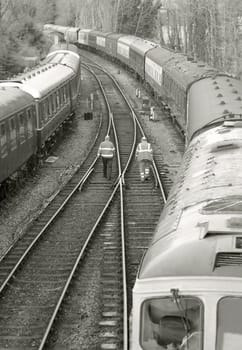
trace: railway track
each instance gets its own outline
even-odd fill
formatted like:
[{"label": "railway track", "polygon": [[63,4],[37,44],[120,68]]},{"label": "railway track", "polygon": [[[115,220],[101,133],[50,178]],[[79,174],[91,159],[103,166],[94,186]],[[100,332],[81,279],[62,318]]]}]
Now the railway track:
[{"label": "railway track", "polygon": [[[114,86],[114,81],[98,68],[91,67],[98,77],[107,103],[107,110],[100,125],[100,132],[86,162],[34,223],[25,236],[10,249],[0,262],[0,348],[23,349],[38,349],[49,348],[63,349],[70,348],[76,341],[84,349],[96,348],[109,349],[128,349],[128,315],[131,308],[131,288],[140,259],[151,237],[165,199],[161,194],[160,189],[154,186],[156,176],[159,180],[159,173],[156,169],[153,181],[140,183],[137,169],[132,157],[137,139],[143,132],[139,126],[136,134],[137,121],[133,111]],[[117,152],[117,161],[112,184],[102,177],[101,163],[96,156],[98,144],[111,129],[111,123],[113,127],[112,136],[115,140]],[[85,334],[85,331],[68,327],[68,320],[75,320],[81,314],[78,328],[84,319],[91,320],[96,336],[90,346],[90,339],[78,338],[77,334]],[[90,309],[85,317],[85,302],[92,295],[98,306],[90,315]]]}]

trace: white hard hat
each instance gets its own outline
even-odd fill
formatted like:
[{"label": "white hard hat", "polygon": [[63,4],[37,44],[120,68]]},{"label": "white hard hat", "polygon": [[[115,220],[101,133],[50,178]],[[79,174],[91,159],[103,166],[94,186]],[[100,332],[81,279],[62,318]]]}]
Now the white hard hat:
[{"label": "white hard hat", "polygon": [[109,141],[110,139],[109,135],[106,135],[105,138],[106,141]]},{"label": "white hard hat", "polygon": [[141,140],[143,141],[147,141],[147,139],[144,135]]}]

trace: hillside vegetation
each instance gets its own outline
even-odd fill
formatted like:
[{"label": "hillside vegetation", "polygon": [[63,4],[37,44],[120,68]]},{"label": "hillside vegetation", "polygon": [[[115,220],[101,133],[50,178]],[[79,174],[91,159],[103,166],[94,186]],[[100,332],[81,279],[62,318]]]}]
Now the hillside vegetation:
[{"label": "hillside vegetation", "polygon": [[6,0],[0,0],[0,72],[2,76],[10,70],[14,71],[21,68],[21,56],[42,56],[47,44],[42,34],[42,24],[47,23],[53,23],[70,26],[95,29],[107,32],[118,32],[140,36],[158,42],[175,50],[183,52],[197,60],[205,61],[218,68],[232,73],[238,76],[242,76],[242,0],[236,0],[109,0]]}]

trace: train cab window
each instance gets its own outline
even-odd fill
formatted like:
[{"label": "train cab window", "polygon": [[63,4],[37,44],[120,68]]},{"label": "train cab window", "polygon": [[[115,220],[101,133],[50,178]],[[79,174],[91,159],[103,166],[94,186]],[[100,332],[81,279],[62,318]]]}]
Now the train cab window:
[{"label": "train cab window", "polygon": [[189,350],[203,350],[203,307],[202,303],[198,298],[181,296],[177,297],[175,301],[170,295],[170,297],[160,298],[148,300],[143,303],[141,315],[141,334],[140,336],[142,349],[146,350],[150,350],[154,349],[159,350],[167,349],[171,348],[175,350],[185,350],[189,348]]},{"label": "train cab window", "polygon": [[21,144],[25,142],[25,125],[24,114],[22,113],[20,114],[19,115],[19,132],[20,142]]},{"label": "train cab window", "polygon": [[1,123],[0,126],[0,137],[1,153],[1,158],[5,158],[6,157],[8,153],[7,146],[7,132],[5,123]]},{"label": "train cab window", "polygon": [[17,145],[17,130],[15,117],[14,117],[10,119],[10,144],[11,150],[12,150],[16,149]]},{"label": "train cab window", "polygon": [[216,350],[228,350],[226,349],[241,350],[242,348],[242,326],[241,328],[242,320],[242,298],[238,297],[225,297],[220,300],[218,304],[217,317],[217,329]]},{"label": "train cab window", "polygon": [[31,109],[28,109],[27,112],[27,124],[28,138],[31,138],[33,135],[33,130],[34,124],[33,126],[33,121]]}]

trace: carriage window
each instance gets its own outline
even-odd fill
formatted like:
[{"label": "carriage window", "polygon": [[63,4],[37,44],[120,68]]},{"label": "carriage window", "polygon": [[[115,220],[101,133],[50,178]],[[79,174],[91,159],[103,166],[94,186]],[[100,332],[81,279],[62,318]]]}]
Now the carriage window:
[{"label": "carriage window", "polygon": [[75,82],[73,79],[71,82],[71,90],[72,96],[74,94],[75,88]]},{"label": "carriage window", "polygon": [[48,119],[50,119],[52,114],[52,113],[51,106],[52,108],[51,103],[51,98],[47,98],[47,105]]},{"label": "carriage window", "polygon": [[60,91],[60,97],[61,107],[64,103],[64,87],[62,87]]},{"label": "carriage window", "polygon": [[57,91],[56,94],[56,104],[58,110],[60,107],[60,100],[59,91]]},{"label": "carriage window", "polygon": [[241,326],[242,322],[242,298],[236,297],[225,297],[219,301],[218,305],[217,324],[217,333],[216,350],[228,350],[226,349],[241,350],[242,348],[242,330]]},{"label": "carriage window", "polygon": [[51,97],[52,112],[55,113],[56,111],[55,99],[55,95],[54,93]]},{"label": "carriage window", "polygon": [[25,131],[24,118],[24,114],[22,113],[20,114],[19,115],[19,129],[20,143],[24,143],[25,139]]},{"label": "carriage window", "polygon": [[0,138],[1,146],[1,156],[2,158],[6,157],[8,152],[7,151],[7,135],[6,128],[5,124],[1,123],[3,124],[0,124],[0,128],[1,136],[0,134],[1,140]]},{"label": "carriage window", "polygon": [[160,350],[171,348],[175,350],[185,350],[189,348],[189,350],[203,350],[203,344],[202,340],[203,334],[203,306],[201,301],[196,297],[177,297],[175,301],[172,297],[152,299],[144,302],[142,308],[141,331],[141,341],[142,349],[147,350],[159,349]]},{"label": "carriage window", "polygon": [[27,124],[28,138],[31,138],[33,135],[33,123],[32,114],[30,109],[28,109],[27,112]]},{"label": "carriage window", "polygon": [[48,99],[45,99],[45,101],[43,103],[44,117],[44,119],[47,123],[49,115],[48,106]]},{"label": "carriage window", "polygon": [[63,95],[64,103],[68,102],[67,101],[67,95],[66,86],[64,86],[63,91]]},{"label": "carriage window", "polygon": [[10,142],[11,150],[12,150],[16,149],[17,145],[17,131],[15,118],[11,118],[10,121]]}]

